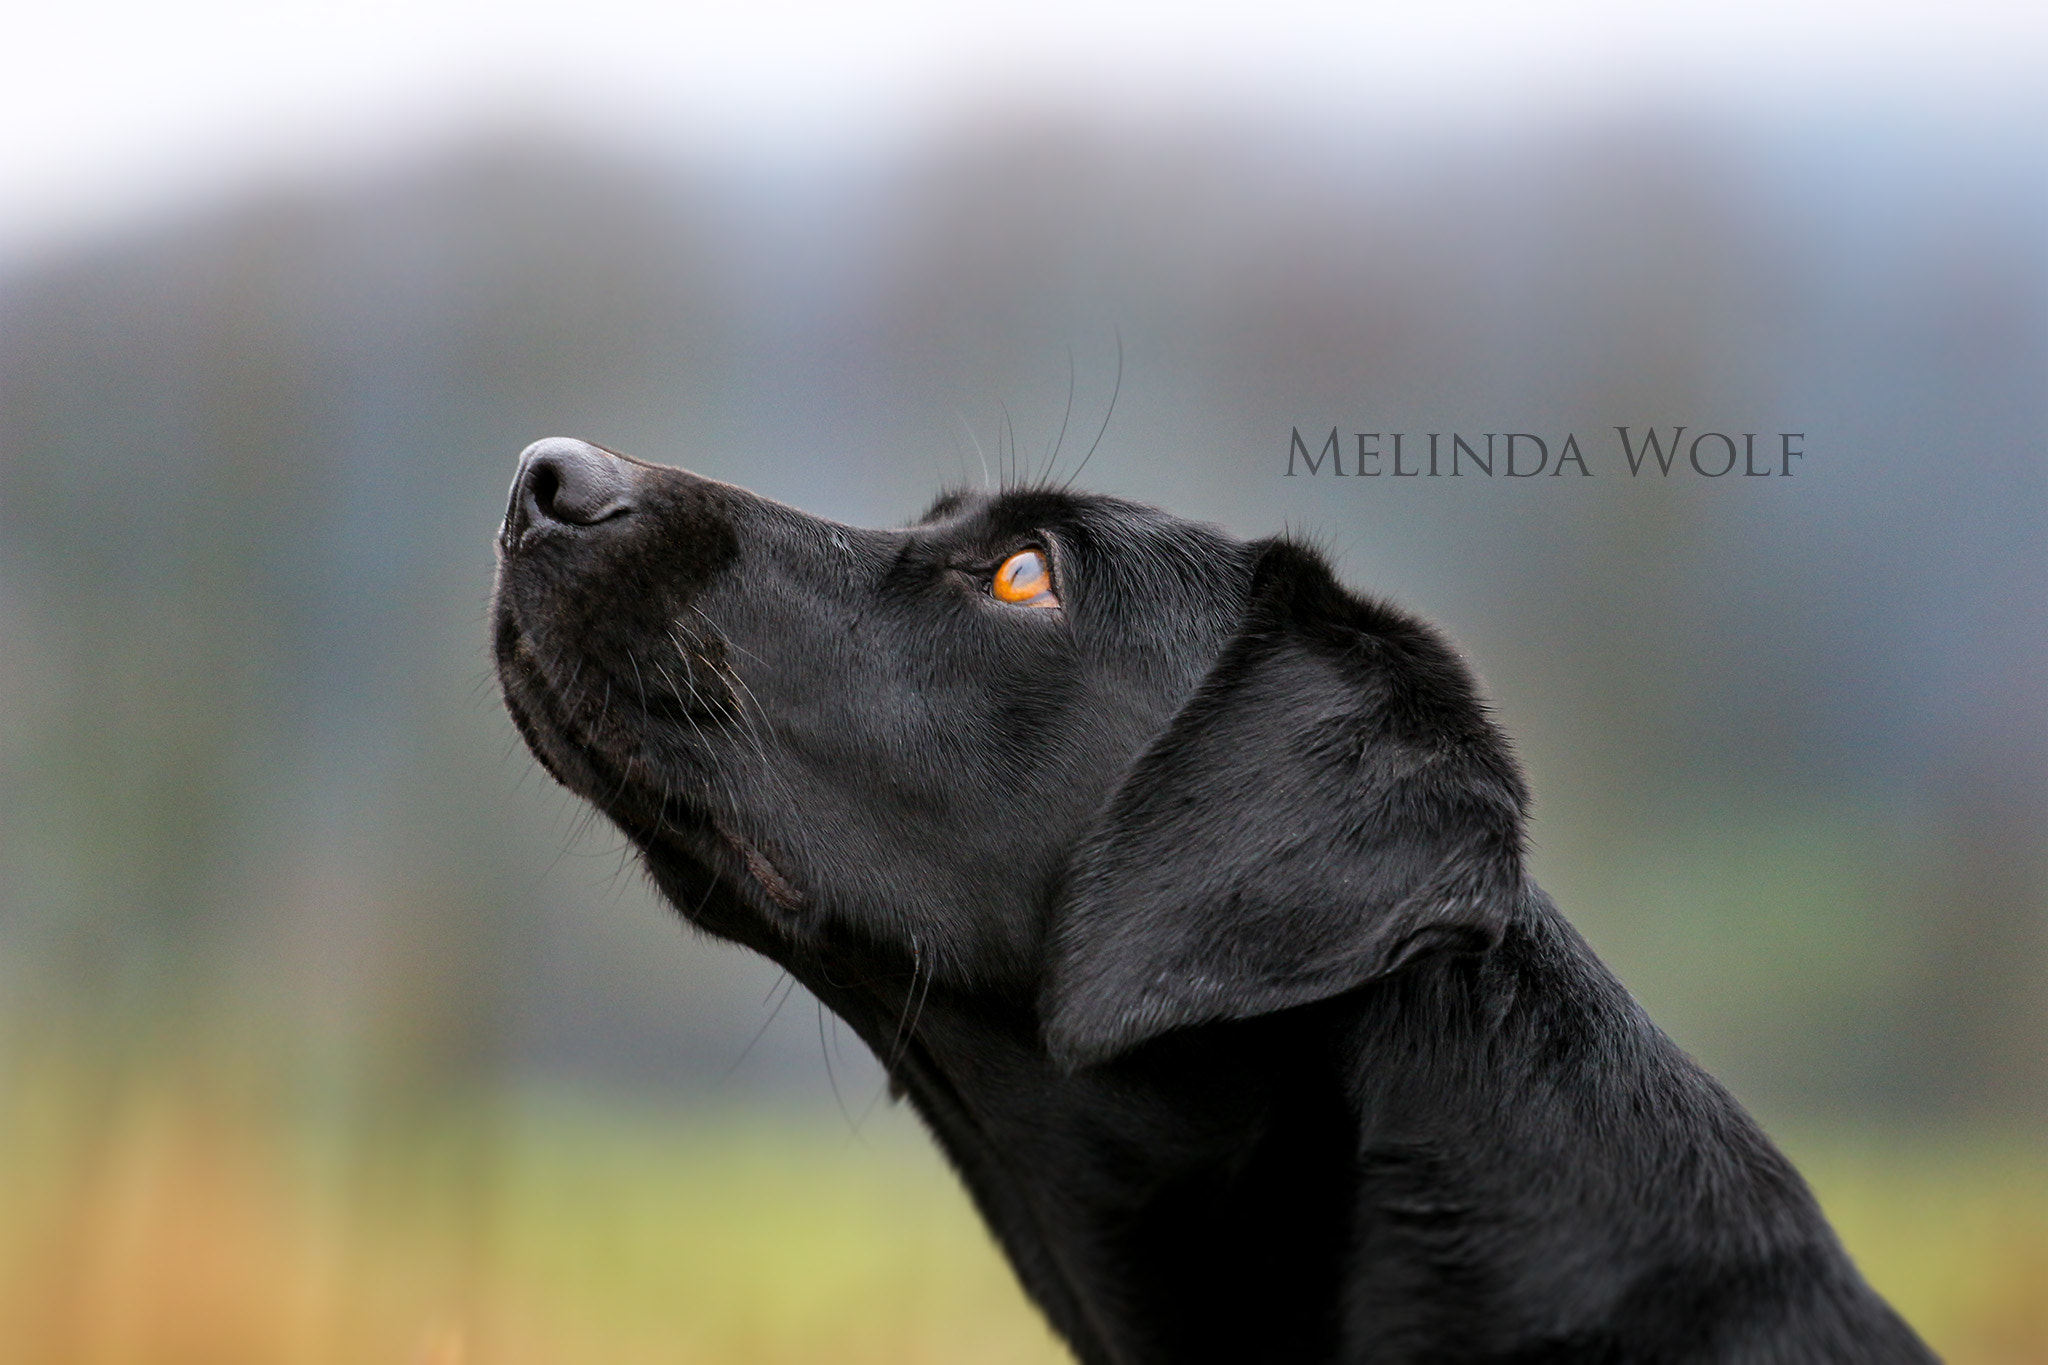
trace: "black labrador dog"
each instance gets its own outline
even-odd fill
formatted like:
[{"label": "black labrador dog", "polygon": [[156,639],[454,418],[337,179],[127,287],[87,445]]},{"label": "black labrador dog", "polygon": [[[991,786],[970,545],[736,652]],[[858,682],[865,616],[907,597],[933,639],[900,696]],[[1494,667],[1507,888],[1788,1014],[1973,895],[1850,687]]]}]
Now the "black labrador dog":
[{"label": "black labrador dog", "polygon": [[1316,552],[1285,539],[1247,542],[1140,505],[1046,487],[947,494],[907,530],[866,530],[821,520],[723,483],[555,438],[524,453],[500,537],[494,652],[508,709],[539,762],[623,829],[661,891],[695,924],[785,966],[864,1038],[930,1127],[1031,1295],[1085,1365],[1173,1362],[1910,1362],[1934,1357],[1858,1275],[1799,1176],[1734,1100],[1660,1032],[1524,872],[1525,783],[1469,672],[1443,636],[1408,614],[1345,590]]}]

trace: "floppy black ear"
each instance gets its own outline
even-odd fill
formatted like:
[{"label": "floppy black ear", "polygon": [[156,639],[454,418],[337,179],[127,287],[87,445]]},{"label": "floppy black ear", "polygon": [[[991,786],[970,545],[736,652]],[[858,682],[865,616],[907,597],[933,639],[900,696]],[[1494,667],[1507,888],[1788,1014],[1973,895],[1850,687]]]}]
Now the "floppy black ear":
[{"label": "floppy black ear", "polygon": [[1495,943],[1520,882],[1525,790],[1504,738],[1489,719],[1469,672],[1443,637],[1413,618],[1346,593],[1314,553],[1285,541],[1262,550],[1245,619],[1200,687],[1136,764],[1078,855],[1053,932],[1045,1008],[1047,1045],[1066,1066],[1102,1061],[1165,1031],[1207,1021],[1244,1018],[1328,997],[1385,974],[1429,948],[1482,949]]}]

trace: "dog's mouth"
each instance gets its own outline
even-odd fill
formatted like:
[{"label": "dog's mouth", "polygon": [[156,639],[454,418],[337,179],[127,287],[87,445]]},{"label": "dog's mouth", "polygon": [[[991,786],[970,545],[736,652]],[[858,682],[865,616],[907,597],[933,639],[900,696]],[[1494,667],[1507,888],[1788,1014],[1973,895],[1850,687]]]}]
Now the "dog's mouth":
[{"label": "dog's mouth", "polygon": [[676,782],[673,763],[659,764],[645,752],[645,735],[631,720],[664,718],[702,743],[732,718],[725,704],[704,700],[707,690],[693,681],[686,689],[670,684],[660,694],[624,693],[615,672],[600,668],[589,656],[557,662],[546,658],[513,609],[504,608],[498,625],[498,670],[507,711],[535,757],[560,784],[593,802],[647,852],[683,857],[728,880],[750,885],[784,913],[803,909],[808,898],[757,842],[736,830],[733,818],[712,811],[708,794],[716,789],[705,753],[706,780],[693,784]]},{"label": "dog's mouth", "polygon": [[712,827],[745,868],[748,874],[769,898],[784,910],[793,912],[804,908],[807,899],[756,846],[731,830],[724,823],[713,820]]},{"label": "dog's mouth", "polygon": [[[627,735],[613,733],[621,728],[611,712],[615,686],[584,658],[554,666],[510,611],[499,622],[498,671],[506,708],[532,753],[556,780],[623,823],[635,822],[643,814],[659,825],[669,817],[661,807],[676,804],[675,798],[644,780],[645,760]],[[650,796],[655,796],[657,809],[643,812]]]}]

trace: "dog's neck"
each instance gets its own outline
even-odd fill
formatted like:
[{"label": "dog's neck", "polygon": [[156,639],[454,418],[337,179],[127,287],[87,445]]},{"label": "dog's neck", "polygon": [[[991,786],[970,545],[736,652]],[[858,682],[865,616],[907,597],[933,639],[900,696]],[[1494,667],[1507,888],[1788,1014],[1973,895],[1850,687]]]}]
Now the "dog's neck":
[{"label": "dog's neck", "polygon": [[[933,986],[910,995],[908,970],[846,973],[843,967],[809,984],[889,1065],[892,1087],[907,1095],[960,1175],[1025,1287],[1086,1365],[1118,1365],[1203,1359],[1307,1361],[1332,1358],[1339,1329],[1337,1295],[1350,1216],[1346,1184],[1355,1165],[1339,1067],[1315,1040],[1328,1034],[1301,1016],[1176,1034],[1115,1063],[1071,1073],[1059,1068],[1041,1042],[1035,1010]],[[1207,1284],[1212,1313],[1192,1321],[1184,1309],[1191,1286]]]},{"label": "dog's neck", "polygon": [[[1803,1295],[1836,1299],[1842,1323],[1877,1335],[1845,1339],[1843,1359],[1923,1359],[1888,1345],[1895,1321],[1856,1275],[1797,1176],[1732,1100],[1663,1036],[1533,887],[1521,920],[1493,953],[1436,956],[1348,996],[1258,1019],[1180,1031],[1103,1065],[1068,1073],[1051,1060],[1030,1007],[932,987],[911,998],[908,971],[806,981],[883,1057],[959,1173],[1030,1294],[1086,1365],[1491,1357],[1540,1343],[1577,1342],[1583,1357],[1659,1358],[1657,1341],[1627,1337],[1629,1302],[1676,1274],[1709,1276],[1732,1254],[1750,1263],[1729,1286],[1703,1281],[1695,1323],[1771,1319]],[[1750,1228],[1755,1246],[1726,1247],[1727,1228]],[[1587,1250],[1566,1284],[1557,1278],[1561,1258]],[[1683,1185],[1683,1199],[1645,1198],[1658,1185]],[[1635,1115],[1625,1136],[1609,1120],[1624,1110]]]}]

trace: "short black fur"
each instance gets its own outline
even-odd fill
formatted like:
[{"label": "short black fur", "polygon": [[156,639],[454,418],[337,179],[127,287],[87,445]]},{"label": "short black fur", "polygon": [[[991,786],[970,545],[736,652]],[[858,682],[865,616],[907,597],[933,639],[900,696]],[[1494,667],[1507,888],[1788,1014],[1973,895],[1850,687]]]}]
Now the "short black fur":
[{"label": "short black fur", "polygon": [[[1856,1273],[1797,1174],[1736,1103],[1659,1032],[1523,871],[1524,781],[1466,666],[1440,634],[1407,614],[1344,590],[1317,553],[1285,539],[1250,543],[1130,502],[1043,488],[948,493],[907,530],[834,525],[712,480],[556,439],[527,452],[502,532],[494,640],[507,706],[539,761],[626,831],[660,889],[697,925],[776,959],[855,1028],[929,1125],[1033,1298],[1085,1365],[1185,1362],[1917,1362],[1933,1356]],[[995,565],[1024,548],[1048,556],[1059,607],[1018,608],[990,595]]]}]

